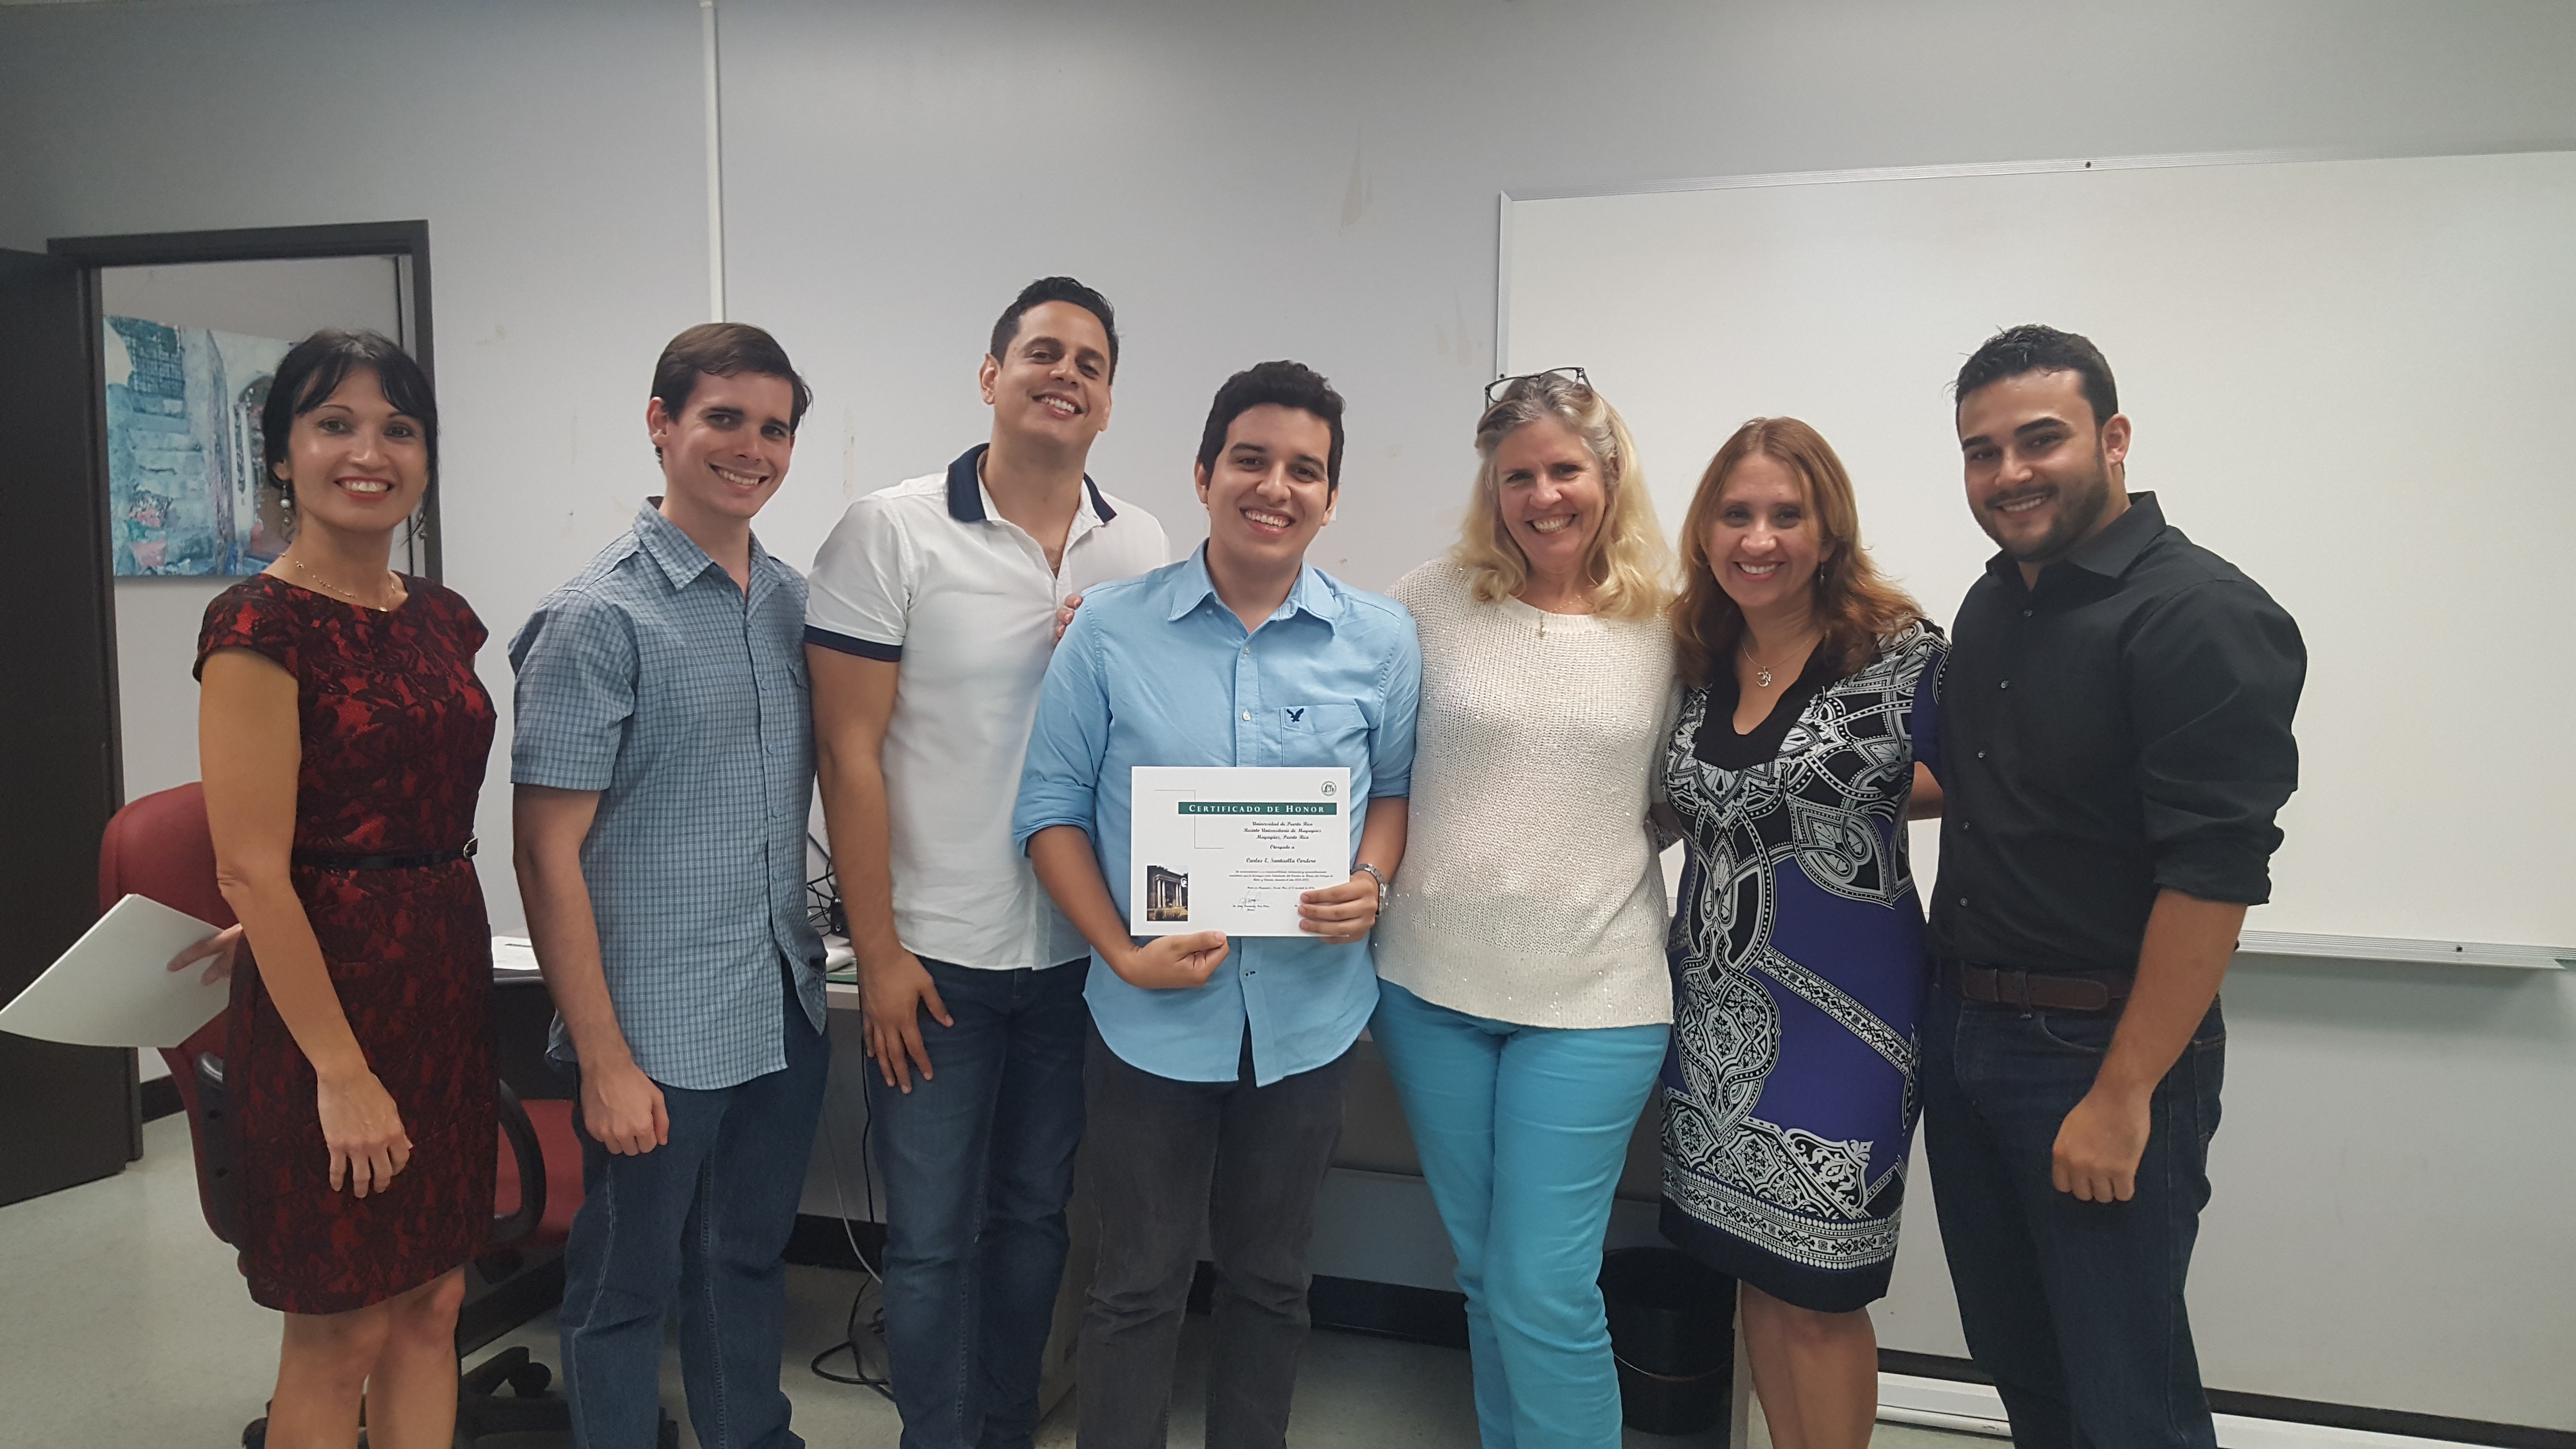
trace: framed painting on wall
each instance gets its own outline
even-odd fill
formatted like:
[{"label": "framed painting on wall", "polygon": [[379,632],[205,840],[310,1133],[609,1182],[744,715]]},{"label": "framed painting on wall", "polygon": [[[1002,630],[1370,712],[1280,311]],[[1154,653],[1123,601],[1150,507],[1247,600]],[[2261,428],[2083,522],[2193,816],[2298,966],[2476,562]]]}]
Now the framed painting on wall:
[{"label": "framed painting on wall", "polygon": [[258,573],[277,557],[285,542],[278,493],[266,484],[260,416],[272,377],[292,342],[201,328],[172,327],[144,319],[111,315],[103,318],[102,343],[112,571],[119,577],[183,575],[245,576]]}]

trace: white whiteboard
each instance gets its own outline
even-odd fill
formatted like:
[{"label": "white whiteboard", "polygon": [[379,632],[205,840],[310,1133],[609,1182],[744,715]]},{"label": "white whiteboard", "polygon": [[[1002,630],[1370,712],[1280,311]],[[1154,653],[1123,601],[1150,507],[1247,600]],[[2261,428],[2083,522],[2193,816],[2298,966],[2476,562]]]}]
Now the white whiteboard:
[{"label": "white whiteboard", "polygon": [[2248,571],[2299,620],[2312,660],[2297,722],[2302,784],[2283,816],[2272,903],[2249,915],[2249,931],[2576,946],[2576,612],[2569,599],[2576,521],[2576,151],[2475,156],[2327,161],[2062,163],[2016,170],[1769,178],[1639,194],[1505,201],[1500,289],[1505,371],[1580,364],[1631,423],[1659,509],[1672,529],[1714,449],[1746,417],[1791,414],[1818,426],[1850,468],[1871,550],[1945,624],[1993,548],[1966,511],[1947,383],[1967,354],[2000,326],[2035,320],[2090,335],[2106,352],[2135,431],[2128,486],[2157,493],[2169,520]]}]

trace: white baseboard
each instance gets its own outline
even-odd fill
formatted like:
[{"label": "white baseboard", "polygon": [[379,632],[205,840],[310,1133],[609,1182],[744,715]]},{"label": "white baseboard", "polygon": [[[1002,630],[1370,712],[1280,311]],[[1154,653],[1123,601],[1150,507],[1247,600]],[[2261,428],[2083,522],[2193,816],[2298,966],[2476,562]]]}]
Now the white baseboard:
[{"label": "white baseboard", "polygon": [[[1995,1389],[1984,1384],[1884,1373],[1880,1375],[1880,1420],[1994,1437],[2009,1438],[2007,1419]],[[2409,1436],[2221,1414],[2216,1416],[2217,1440],[2222,1449],[2460,1449],[2457,1445]]]}]

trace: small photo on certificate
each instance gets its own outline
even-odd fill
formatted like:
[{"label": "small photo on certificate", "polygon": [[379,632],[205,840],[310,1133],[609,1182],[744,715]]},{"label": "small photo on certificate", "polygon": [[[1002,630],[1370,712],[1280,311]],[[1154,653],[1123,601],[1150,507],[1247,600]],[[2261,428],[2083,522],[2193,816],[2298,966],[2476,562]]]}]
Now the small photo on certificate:
[{"label": "small photo on certificate", "polygon": [[1132,779],[1130,931],[1140,937],[1215,930],[1230,936],[1298,936],[1300,897],[1306,891],[1344,883],[1350,876],[1349,770],[1344,767],[1135,767]]}]

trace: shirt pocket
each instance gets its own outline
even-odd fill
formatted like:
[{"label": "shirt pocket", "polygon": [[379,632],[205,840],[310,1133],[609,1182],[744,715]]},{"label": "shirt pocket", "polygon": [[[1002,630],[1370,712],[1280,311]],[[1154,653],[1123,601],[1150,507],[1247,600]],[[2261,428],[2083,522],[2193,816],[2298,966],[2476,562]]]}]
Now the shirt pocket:
[{"label": "shirt pocket", "polygon": [[1356,770],[1366,758],[1369,721],[1357,703],[1327,701],[1283,706],[1279,710],[1282,765],[1318,767],[1347,766]]}]

